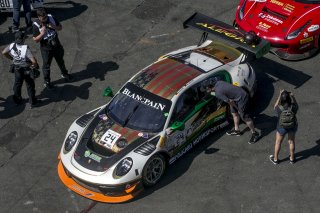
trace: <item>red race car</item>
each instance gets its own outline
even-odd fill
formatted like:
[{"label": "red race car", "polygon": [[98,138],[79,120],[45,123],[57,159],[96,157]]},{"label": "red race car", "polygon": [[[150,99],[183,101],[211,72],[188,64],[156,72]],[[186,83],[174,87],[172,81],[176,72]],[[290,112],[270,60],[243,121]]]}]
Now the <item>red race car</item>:
[{"label": "red race car", "polygon": [[286,60],[298,60],[307,58],[313,55],[319,50],[320,18],[320,0],[241,0],[237,8],[234,26],[270,41],[272,47],[271,47],[270,51],[279,57]]}]

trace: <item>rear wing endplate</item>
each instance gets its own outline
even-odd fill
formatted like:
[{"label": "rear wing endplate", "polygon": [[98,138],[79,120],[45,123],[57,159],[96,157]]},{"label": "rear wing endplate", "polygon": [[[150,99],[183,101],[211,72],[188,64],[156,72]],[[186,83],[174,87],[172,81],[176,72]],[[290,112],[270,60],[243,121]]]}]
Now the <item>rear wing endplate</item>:
[{"label": "rear wing endplate", "polygon": [[209,33],[223,38],[234,43],[243,49],[252,53],[255,54],[256,58],[259,58],[269,52],[270,48],[270,44],[267,40],[260,38],[259,43],[250,45],[246,43],[244,38],[245,32],[223,22],[217,20],[213,18],[207,16],[200,13],[195,13],[183,23],[183,27],[186,28],[190,27],[198,29],[204,32],[203,38],[207,39],[205,35]]}]

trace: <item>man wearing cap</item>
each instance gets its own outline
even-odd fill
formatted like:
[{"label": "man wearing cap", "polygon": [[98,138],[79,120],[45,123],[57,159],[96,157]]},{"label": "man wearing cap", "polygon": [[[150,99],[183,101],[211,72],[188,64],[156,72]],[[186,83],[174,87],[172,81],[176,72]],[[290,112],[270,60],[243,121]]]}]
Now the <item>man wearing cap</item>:
[{"label": "man wearing cap", "polygon": [[29,99],[29,101],[31,108],[35,106],[39,103],[35,96],[35,83],[33,78],[30,74],[31,72],[31,68],[37,68],[38,64],[35,58],[32,54],[28,46],[24,44],[25,36],[21,31],[15,32],[15,42],[6,47],[2,52],[5,57],[13,61],[13,67],[12,71],[15,75],[15,80],[13,90],[14,91],[13,100],[16,104],[22,104],[21,90],[24,79],[26,82]]},{"label": "man wearing cap", "polygon": [[72,76],[68,72],[65,66],[64,58],[64,50],[59,40],[57,32],[58,31],[62,30],[62,26],[56,18],[49,14],[47,14],[44,8],[37,8],[37,14],[38,18],[33,24],[33,40],[40,43],[40,48],[43,61],[43,65],[42,67],[44,78],[44,86],[48,89],[54,88],[51,82],[50,73],[50,68],[53,57],[55,59],[60,69],[61,73],[61,77],[68,81],[72,81]]},{"label": "man wearing cap", "polygon": [[211,81],[207,88],[207,92],[213,94],[219,99],[229,104],[233,118],[234,124],[234,128],[226,132],[227,135],[234,136],[240,136],[241,134],[239,127],[240,117],[244,121],[251,131],[252,135],[248,143],[251,144],[255,143],[259,139],[260,135],[255,129],[253,121],[249,114],[247,105],[248,101],[248,94],[241,88],[233,85],[224,81],[218,80],[214,81]]}]

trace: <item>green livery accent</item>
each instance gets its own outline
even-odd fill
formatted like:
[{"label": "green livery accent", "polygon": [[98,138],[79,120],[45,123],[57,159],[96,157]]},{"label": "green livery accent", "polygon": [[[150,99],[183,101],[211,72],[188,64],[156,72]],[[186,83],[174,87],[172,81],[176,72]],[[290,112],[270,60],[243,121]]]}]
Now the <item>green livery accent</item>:
[{"label": "green livery accent", "polygon": [[219,117],[221,117],[225,118],[226,116],[226,112],[227,111],[223,112],[219,114],[213,118],[209,121],[208,120],[207,124],[195,133],[194,132],[194,136],[193,136],[185,142],[185,144],[181,146],[178,150],[174,151],[173,157],[174,156],[186,147],[191,143],[208,128],[214,123],[215,123],[222,120],[223,119]]}]

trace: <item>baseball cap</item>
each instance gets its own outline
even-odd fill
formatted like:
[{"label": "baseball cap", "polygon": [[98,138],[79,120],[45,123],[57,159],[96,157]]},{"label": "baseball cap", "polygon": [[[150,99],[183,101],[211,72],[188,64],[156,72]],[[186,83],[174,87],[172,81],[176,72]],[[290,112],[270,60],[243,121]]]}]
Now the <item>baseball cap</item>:
[{"label": "baseball cap", "polygon": [[23,43],[25,36],[25,34],[23,32],[19,31],[15,33],[15,41],[18,45],[19,44]]}]

